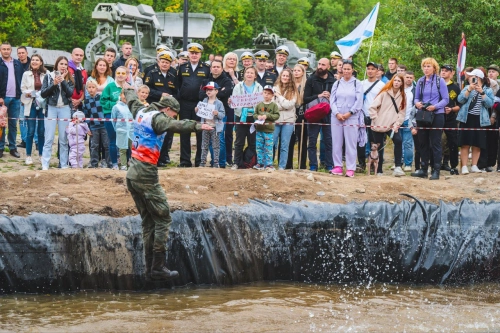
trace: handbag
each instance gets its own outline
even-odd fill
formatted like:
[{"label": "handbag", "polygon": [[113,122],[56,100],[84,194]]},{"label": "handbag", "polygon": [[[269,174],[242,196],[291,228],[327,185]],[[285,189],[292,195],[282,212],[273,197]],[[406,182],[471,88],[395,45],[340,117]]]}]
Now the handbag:
[{"label": "handbag", "polygon": [[321,97],[314,100],[307,104],[307,108],[304,114],[304,118],[309,122],[313,123],[321,121],[324,118],[330,113],[330,106],[328,98]]},{"label": "handbag", "polygon": [[415,116],[415,120],[419,123],[423,125],[432,125],[434,118],[435,115],[434,112],[428,111],[423,109],[419,109],[416,114]]}]

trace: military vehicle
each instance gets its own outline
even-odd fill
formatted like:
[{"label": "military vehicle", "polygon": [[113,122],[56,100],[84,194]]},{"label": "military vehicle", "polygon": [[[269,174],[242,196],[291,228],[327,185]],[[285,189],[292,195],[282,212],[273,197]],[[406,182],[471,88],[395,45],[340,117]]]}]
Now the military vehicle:
[{"label": "military vehicle", "polygon": [[311,69],[316,67],[316,56],[315,52],[305,48],[301,48],[296,45],[296,43],[285,38],[282,38],[278,35],[274,33],[269,33],[266,28],[263,32],[258,34],[257,38],[253,38],[253,48],[249,49],[239,49],[232,51],[240,57],[242,53],[248,51],[254,53],[260,50],[266,50],[270,55],[273,60],[275,57],[275,50],[278,46],[285,45],[289,48],[290,52],[287,62],[288,66],[292,67],[296,64],[298,59],[306,56],[309,60],[310,64],[309,68]]},{"label": "military vehicle", "polygon": [[[95,60],[104,54],[105,49],[111,47],[119,50],[120,41],[130,41],[133,46],[133,55],[139,59],[146,66],[154,62],[156,57],[156,45],[164,44],[174,51],[182,47],[183,27],[183,13],[156,13],[151,6],[145,5],[134,6],[120,3],[98,3],[92,13],[92,19],[97,20],[98,23],[94,37],[87,45],[85,51],[86,59],[85,68],[91,69]],[[209,37],[212,30],[214,18],[211,14],[188,13],[188,39],[205,39]]]}]

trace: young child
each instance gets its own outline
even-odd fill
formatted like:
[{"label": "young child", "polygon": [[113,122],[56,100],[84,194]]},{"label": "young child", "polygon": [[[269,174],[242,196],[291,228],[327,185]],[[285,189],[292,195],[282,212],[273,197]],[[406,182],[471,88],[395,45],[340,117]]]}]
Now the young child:
[{"label": "young child", "polygon": [[144,104],[145,106],[149,106],[149,104],[146,100],[148,97],[150,92],[150,88],[146,85],[141,85],[138,89],[137,94],[140,102]]},{"label": "young child", "polygon": [[117,120],[112,122],[114,128],[116,132],[116,144],[119,150],[119,153],[121,166],[120,170],[127,171],[127,166],[128,158],[130,154],[131,143],[131,139],[133,136],[133,128],[131,120],[133,120],[133,117],[126,103],[126,101],[123,90],[120,95],[120,99],[117,103],[112,109],[111,118]]},{"label": "young child", "polygon": [[87,123],[81,121],[85,116],[82,111],[78,111],[73,114],[72,118],[72,122],[67,126],[66,131],[70,148],[69,159],[72,168],[83,168],[83,154],[85,150],[85,142],[87,134],[92,135]]},{"label": "young child", "polygon": [[266,169],[270,170],[274,170],[273,161],[273,136],[275,126],[273,124],[280,116],[279,110],[277,104],[273,102],[274,94],[273,86],[267,85],[263,89],[263,93],[264,101],[256,105],[254,114],[258,120],[264,120],[266,124],[264,125],[256,125],[256,143],[257,163],[253,168],[258,170],[262,170]]},{"label": "young child", "polygon": [[[213,149],[214,167],[219,168],[220,141],[219,137],[219,133],[222,132],[224,125],[223,120],[225,116],[225,110],[222,102],[216,97],[219,89],[218,83],[212,82],[208,82],[207,85],[202,88],[206,93],[208,97],[203,100],[204,103],[212,104],[216,107],[213,112],[213,119],[209,119],[201,118],[201,124],[206,123],[215,128],[209,131],[203,131],[202,136],[202,145],[201,162],[200,167],[206,167],[206,161],[210,143],[211,141]],[[198,114],[198,109],[196,106],[195,110]]]},{"label": "young child", "polygon": [[[102,146],[104,150],[104,155],[107,161],[101,161],[108,166],[112,165],[109,155],[109,140],[105,126],[103,121],[91,120],[92,121],[87,121],[92,135],[90,142],[90,166],[88,167],[94,168],[98,167],[100,157],[99,150],[100,146]],[[98,85],[95,79],[90,78],[87,80],[86,87],[87,92],[82,107],[86,119],[87,118],[104,118],[104,116],[100,102],[100,94],[97,93],[98,89]]]}]

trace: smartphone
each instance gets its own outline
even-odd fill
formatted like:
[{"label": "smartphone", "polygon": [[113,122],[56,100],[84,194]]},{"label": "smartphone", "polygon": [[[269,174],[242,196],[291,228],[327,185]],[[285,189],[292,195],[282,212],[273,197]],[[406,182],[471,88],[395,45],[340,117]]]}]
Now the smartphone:
[{"label": "smartphone", "polygon": [[55,72],[54,70],[54,74],[56,77],[61,75],[61,73],[60,72],[56,70]]}]

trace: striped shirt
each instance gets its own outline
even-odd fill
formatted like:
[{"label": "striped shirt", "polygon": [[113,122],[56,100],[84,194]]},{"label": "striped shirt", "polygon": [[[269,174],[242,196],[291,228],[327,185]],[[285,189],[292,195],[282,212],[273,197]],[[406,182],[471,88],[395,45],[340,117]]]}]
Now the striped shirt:
[{"label": "striped shirt", "polygon": [[[468,113],[472,115],[477,115],[479,116],[481,112],[482,103],[483,99],[481,95],[477,92],[476,91],[476,96],[472,97],[472,100],[477,99],[476,103],[474,104],[472,109],[469,107]],[[474,101],[470,102],[473,103],[473,102]]]}]

